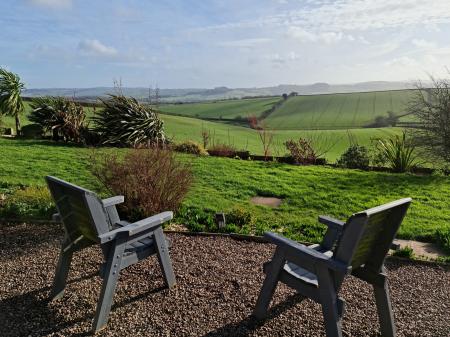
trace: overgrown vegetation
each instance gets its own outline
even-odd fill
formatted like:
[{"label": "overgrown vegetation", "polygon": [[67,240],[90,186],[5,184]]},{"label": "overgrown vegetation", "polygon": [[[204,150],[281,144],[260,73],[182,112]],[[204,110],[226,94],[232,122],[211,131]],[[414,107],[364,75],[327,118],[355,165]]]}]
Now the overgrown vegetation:
[{"label": "overgrown vegetation", "polygon": [[0,218],[19,219],[50,219],[52,214],[55,213],[55,206],[48,190],[45,186],[31,186],[27,187],[22,187],[10,189],[9,192],[4,194],[0,193]]},{"label": "overgrown vegetation", "polygon": [[52,132],[52,136],[53,140],[57,141],[62,138],[65,142],[69,141],[79,143],[82,141],[83,129],[86,129],[85,122],[86,114],[81,104],[69,99],[61,97],[39,97],[32,100],[31,106],[32,110],[29,116],[29,120],[41,126],[44,133],[48,132]]},{"label": "overgrown vegetation", "polygon": [[406,246],[404,247],[394,251],[393,253],[393,257],[394,256],[406,258],[413,259],[414,257],[414,253],[413,249],[409,246]]},{"label": "overgrown vegetation", "polygon": [[311,164],[315,164],[319,157],[319,153],[315,150],[311,140],[303,138],[299,138],[297,141],[293,140],[289,140],[285,142],[285,145],[295,163],[305,165]]},{"label": "overgrown vegetation", "polygon": [[91,172],[113,195],[124,195],[125,201],[121,207],[126,214],[133,219],[137,219],[150,216],[160,212],[169,210],[176,211],[190,188],[193,178],[190,166],[185,162],[178,160],[172,151],[156,147],[138,149],[131,149],[122,156],[115,152],[106,152],[102,154],[95,153],[91,158],[92,162]]},{"label": "overgrown vegetation", "polygon": [[130,146],[159,144],[163,144],[167,141],[164,130],[163,122],[159,117],[156,111],[148,105],[140,104],[136,99],[119,95],[110,95],[108,99],[101,99],[104,106],[93,118],[95,126],[95,131],[99,134],[102,144],[118,146]]}]

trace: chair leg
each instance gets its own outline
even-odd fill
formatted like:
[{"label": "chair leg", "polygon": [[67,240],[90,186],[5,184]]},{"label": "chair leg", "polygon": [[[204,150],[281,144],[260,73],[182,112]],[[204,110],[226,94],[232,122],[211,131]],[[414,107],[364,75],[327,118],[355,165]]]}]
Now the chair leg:
[{"label": "chair leg", "polygon": [[396,333],[395,328],[393,313],[390,299],[388,285],[386,279],[383,287],[373,285],[377,308],[380,324],[381,335],[384,337],[394,337]]},{"label": "chair leg", "polygon": [[257,319],[263,319],[266,317],[267,311],[276,288],[278,282],[279,276],[284,266],[285,262],[285,258],[284,254],[281,249],[277,248],[267,271],[266,276],[261,289],[254,309],[253,314]]},{"label": "chair leg", "polygon": [[176,280],[171,261],[169,254],[169,252],[165,238],[161,227],[154,231],[154,238],[156,246],[158,259],[166,285],[171,288],[176,284]]},{"label": "chair leg", "polygon": [[96,332],[104,328],[106,325],[110,311],[119,275],[120,267],[125,245],[126,244],[121,244],[111,248],[111,252],[108,257],[108,259],[105,270],[104,275],[103,283],[99,299],[93,324],[93,331]]},{"label": "chair leg", "polygon": [[342,300],[338,298],[337,294],[335,290],[334,285],[330,276],[328,269],[324,268],[318,269],[319,286],[320,302],[321,302],[325,328],[327,337],[342,337],[342,330],[341,323],[343,311],[344,304]]},{"label": "chair leg", "polygon": [[55,300],[60,298],[64,295],[64,291],[68,275],[73,254],[73,251],[64,251],[64,248],[62,248],[59,257],[58,262],[55,273],[52,290],[50,294],[50,299]]}]

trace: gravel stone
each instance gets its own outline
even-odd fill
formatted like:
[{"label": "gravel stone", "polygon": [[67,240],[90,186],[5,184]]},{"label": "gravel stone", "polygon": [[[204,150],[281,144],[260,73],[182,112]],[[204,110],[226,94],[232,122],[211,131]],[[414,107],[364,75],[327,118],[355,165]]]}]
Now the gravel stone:
[{"label": "gravel stone", "polygon": [[[209,237],[168,234],[173,244],[170,252],[177,280],[177,286],[169,291],[165,286],[155,256],[121,271],[108,326],[97,335],[105,336],[325,336],[321,306],[309,300],[300,302],[294,291],[283,285],[277,287],[268,320],[260,323],[250,317],[263,280],[262,264],[272,257],[274,246],[269,244],[234,240],[228,237]],[[99,247],[91,247],[74,255],[65,295],[62,299],[52,302],[47,299],[51,286],[63,232],[59,225],[38,225],[21,224],[0,226],[0,336],[89,336],[102,281],[97,274],[102,255]],[[391,259],[386,262],[398,336],[450,336],[450,266]],[[371,286],[353,277],[348,277],[340,294],[347,302],[343,319],[344,336],[379,336],[379,325]]]}]

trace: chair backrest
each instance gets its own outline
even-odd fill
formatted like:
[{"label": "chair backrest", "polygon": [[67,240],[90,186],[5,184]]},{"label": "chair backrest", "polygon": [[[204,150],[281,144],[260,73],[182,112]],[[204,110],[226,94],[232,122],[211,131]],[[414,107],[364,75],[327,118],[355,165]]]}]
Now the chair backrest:
[{"label": "chair backrest", "polygon": [[377,272],[381,269],[385,258],[411,202],[411,198],[405,198],[363,211],[355,214],[350,217],[344,226],[342,234],[334,252],[334,257],[338,260],[352,266],[353,270],[363,266]]},{"label": "chair backrest", "polygon": [[94,243],[99,241],[98,236],[111,230],[106,212],[101,201],[96,194],[88,190],[72,184],[55,177],[47,176],[46,179],[49,189],[54,200],[68,237],[73,242],[78,240],[82,237]]}]

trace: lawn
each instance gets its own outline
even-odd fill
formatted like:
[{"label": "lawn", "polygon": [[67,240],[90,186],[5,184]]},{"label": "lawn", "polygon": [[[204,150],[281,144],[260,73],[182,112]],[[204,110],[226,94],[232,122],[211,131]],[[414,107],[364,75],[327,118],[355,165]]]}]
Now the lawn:
[{"label": "lawn", "polygon": [[[184,207],[213,211],[227,211],[236,207],[249,210],[257,219],[252,226],[244,228],[242,232],[259,234],[268,229],[276,230],[299,240],[318,241],[324,228],[315,221],[319,214],[326,214],[343,219],[354,212],[402,197],[412,197],[414,202],[399,232],[399,237],[432,240],[437,228],[450,228],[450,178],[441,176],[424,176],[370,172],[314,166],[301,167],[284,164],[237,160],[213,157],[194,158],[186,155],[181,158],[191,161],[195,177],[195,183],[184,203]],[[44,185],[43,176],[51,174],[98,191],[99,186],[89,172],[88,165],[92,150],[73,146],[57,145],[49,142],[0,139],[0,185],[9,184]],[[282,205],[277,209],[252,205],[248,200],[255,195],[268,196],[276,196],[283,199]],[[103,149],[99,151],[117,151],[113,149]]]},{"label": "lawn", "polygon": [[330,94],[320,95],[308,95],[289,98],[279,109],[277,109],[265,120],[268,127],[275,129],[335,129],[358,128],[366,126],[374,122],[376,116],[387,116],[387,112],[391,111],[398,115],[405,114],[406,104],[413,94],[413,90],[399,90],[397,91],[387,91],[356,93]]}]

